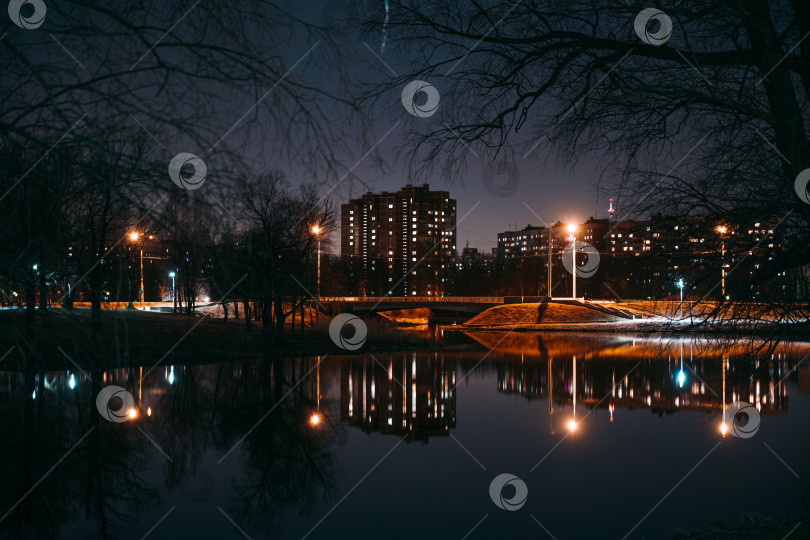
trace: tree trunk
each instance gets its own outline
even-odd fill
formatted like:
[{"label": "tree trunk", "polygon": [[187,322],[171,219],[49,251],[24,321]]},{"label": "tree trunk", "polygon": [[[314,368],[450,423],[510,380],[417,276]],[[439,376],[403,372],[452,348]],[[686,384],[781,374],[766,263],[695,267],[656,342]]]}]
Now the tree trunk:
[{"label": "tree trunk", "polygon": [[227,324],[228,318],[228,303],[224,298],[221,303],[222,305],[224,317],[224,323]]},{"label": "tree trunk", "polygon": [[40,271],[39,276],[40,302],[40,310],[47,310],[48,306],[49,298],[48,299],[49,294],[48,289],[46,283],[46,278],[44,272]]},{"label": "tree trunk", "polygon": [[272,302],[264,302],[263,300],[262,305],[263,314],[262,312],[262,333],[265,340],[270,344],[273,340],[273,336],[272,332],[273,324],[272,325],[273,316],[271,312]]},{"label": "tree trunk", "polygon": [[27,283],[25,288],[26,302],[26,315],[25,317],[26,331],[33,331],[33,325],[35,321],[36,309],[36,291],[35,284],[32,282]]},{"label": "tree trunk", "polygon": [[296,308],[295,304],[297,298],[293,297],[291,311],[291,317],[292,315],[291,324],[291,334],[292,338],[295,338],[295,332],[296,312]]},{"label": "tree trunk", "polygon": [[94,340],[95,339],[101,336],[101,291],[96,287],[92,287],[90,292],[91,294],[91,327]]},{"label": "tree trunk", "polygon": [[243,307],[245,323],[245,329],[250,332],[251,329],[251,323],[250,302],[246,297],[243,301]]}]

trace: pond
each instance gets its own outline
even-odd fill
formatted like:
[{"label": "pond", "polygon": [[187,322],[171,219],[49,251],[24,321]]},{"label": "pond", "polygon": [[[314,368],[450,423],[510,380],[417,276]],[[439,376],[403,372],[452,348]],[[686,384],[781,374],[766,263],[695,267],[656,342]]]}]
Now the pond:
[{"label": "pond", "polygon": [[786,530],[774,528],[773,537],[783,538],[810,510],[810,374],[807,344],[712,339],[487,332],[438,336],[444,346],[435,350],[161,366],[137,366],[87,373],[80,371],[0,372],[1,449],[0,537],[235,538],[500,538],[512,533],[535,538],[668,538],[676,529],[699,529],[714,521],[735,522],[745,513],[784,519]]}]

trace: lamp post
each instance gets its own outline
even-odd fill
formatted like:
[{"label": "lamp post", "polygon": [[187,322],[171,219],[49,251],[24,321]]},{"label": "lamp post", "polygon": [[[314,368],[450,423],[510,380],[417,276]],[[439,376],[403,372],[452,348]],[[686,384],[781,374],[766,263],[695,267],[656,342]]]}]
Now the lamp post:
[{"label": "lamp post", "polygon": [[675,284],[680,287],[680,316],[682,320],[683,318],[683,292],[684,282],[682,278]]},{"label": "lamp post", "polygon": [[316,298],[320,298],[320,263],[321,243],[321,239],[320,234],[322,230],[319,225],[315,225],[311,227],[311,232],[316,236],[317,242],[316,275]]},{"label": "lamp post", "polygon": [[548,300],[552,300],[552,233],[552,224],[547,228],[549,229],[548,236],[548,279],[547,294]]},{"label": "lamp post", "polygon": [[572,298],[576,299],[576,272],[577,268],[576,263],[576,238],[575,234],[577,230],[576,224],[568,224],[567,229],[569,233],[568,239],[572,242]]},{"label": "lamp post", "polygon": [[173,309],[173,313],[176,313],[176,293],[175,284],[176,272],[173,271],[169,273],[169,275],[172,279],[172,289]]},{"label": "lamp post", "polygon": [[722,225],[717,227],[717,231],[720,235],[721,241],[721,293],[724,298],[725,296],[725,238],[724,236],[727,231],[726,227]]},{"label": "lamp post", "polygon": [[[320,297],[320,273],[321,237],[320,235],[322,231],[321,227],[316,224],[311,227],[311,231],[315,236],[317,240],[316,267],[316,290],[315,294],[316,296],[316,300],[319,301]],[[320,317],[319,316],[319,310],[317,305],[316,308],[316,318]]]},{"label": "lamp post", "polygon": [[[131,281],[129,269],[129,256],[127,259],[128,267],[127,271],[128,293],[128,309],[134,309],[131,293]],[[129,240],[133,243],[137,242],[140,237],[140,233],[136,231],[132,231],[127,235]]]},{"label": "lamp post", "polygon": [[[142,243],[139,250],[140,254],[140,280],[139,297],[139,301],[142,305],[144,301],[143,294],[144,296],[143,270],[143,248]],[[137,242],[140,238],[141,234],[137,231],[133,231],[129,233],[129,238],[132,243]],[[132,307],[131,304],[131,299],[130,302],[130,307]]]}]

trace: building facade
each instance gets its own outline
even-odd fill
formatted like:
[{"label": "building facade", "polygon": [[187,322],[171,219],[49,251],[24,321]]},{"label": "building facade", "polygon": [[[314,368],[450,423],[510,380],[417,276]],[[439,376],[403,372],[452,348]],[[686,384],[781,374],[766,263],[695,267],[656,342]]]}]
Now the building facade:
[{"label": "building facade", "polygon": [[421,186],[407,185],[397,192],[368,193],[341,206],[341,257],[350,264],[352,281],[357,285],[354,294],[364,296],[443,296],[448,290],[452,267],[456,256],[456,202],[447,191],[431,191],[428,183]]},{"label": "building facade", "polygon": [[[779,289],[784,286],[771,280],[772,276],[785,276],[781,267],[782,235],[778,219],[745,224],[693,219],[659,217],[648,220],[618,221],[592,218],[576,227],[577,249],[585,242],[597,249],[600,259],[599,270],[590,278],[578,284],[578,292],[595,297],[661,297],[678,291],[674,284],[682,278],[690,290],[700,291],[713,297],[728,296],[728,290],[733,290],[737,299],[755,299],[776,285]],[[553,222],[550,228],[528,225],[521,230],[498,233],[496,267],[499,272],[529,271],[537,284],[538,294],[545,294],[549,242],[550,238],[552,254],[553,295],[560,296],[568,293],[570,279],[560,260],[560,254],[570,242],[567,224]],[[577,265],[585,265],[586,255],[577,254]]]}]

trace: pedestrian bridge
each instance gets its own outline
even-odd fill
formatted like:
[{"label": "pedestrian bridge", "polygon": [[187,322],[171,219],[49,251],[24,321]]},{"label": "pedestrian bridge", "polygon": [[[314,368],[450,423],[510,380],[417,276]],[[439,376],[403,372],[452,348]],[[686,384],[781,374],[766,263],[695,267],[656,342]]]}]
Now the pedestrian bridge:
[{"label": "pedestrian bridge", "polygon": [[335,314],[343,312],[360,313],[370,313],[425,308],[430,309],[434,315],[443,316],[466,313],[471,316],[482,312],[491,307],[506,304],[513,304],[547,302],[561,303],[580,306],[625,318],[633,318],[632,314],[599,302],[587,301],[577,298],[550,298],[538,296],[483,296],[477,297],[455,296],[431,297],[401,297],[387,296],[385,297],[321,297],[319,301],[321,308],[329,314]]},{"label": "pedestrian bridge", "polygon": [[511,302],[505,302],[505,297],[455,297],[451,296],[439,297],[403,297],[387,296],[383,297],[321,297],[319,301],[329,313],[350,312],[372,312],[389,311],[422,308],[428,308],[433,311],[479,313],[493,306]]}]

